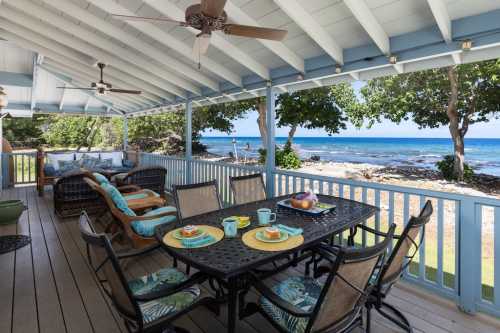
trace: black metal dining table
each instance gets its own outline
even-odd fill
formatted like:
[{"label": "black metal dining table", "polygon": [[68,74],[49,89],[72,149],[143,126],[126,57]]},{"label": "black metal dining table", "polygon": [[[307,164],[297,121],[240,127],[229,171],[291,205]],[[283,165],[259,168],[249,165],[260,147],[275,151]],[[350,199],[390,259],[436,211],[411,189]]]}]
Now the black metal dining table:
[{"label": "black metal dining table", "polygon": [[[174,258],[207,274],[224,281],[228,290],[228,310],[227,331],[231,333],[235,332],[238,301],[238,291],[242,288],[238,281],[253,270],[303,250],[312,248],[319,243],[352,228],[365,221],[376,213],[378,208],[368,204],[332,196],[324,195],[318,195],[319,202],[333,204],[335,208],[324,214],[317,216],[306,214],[278,206],[277,202],[291,197],[288,195],[246,204],[238,205],[182,220],[182,225],[209,225],[222,228],[221,224],[223,219],[230,216],[249,216],[251,220],[251,226],[238,230],[238,236],[234,238],[224,238],[220,241],[207,247],[191,249],[171,247],[163,243],[163,236],[175,227],[167,225],[159,226],[156,230],[156,236],[163,248]],[[240,237],[246,232],[259,226],[256,210],[260,208],[271,208],[277,215],[276,224],[282,223],[288,226],[303,228],[304,243],[290,250],[273,252],[256,250],[245,245]]]}]

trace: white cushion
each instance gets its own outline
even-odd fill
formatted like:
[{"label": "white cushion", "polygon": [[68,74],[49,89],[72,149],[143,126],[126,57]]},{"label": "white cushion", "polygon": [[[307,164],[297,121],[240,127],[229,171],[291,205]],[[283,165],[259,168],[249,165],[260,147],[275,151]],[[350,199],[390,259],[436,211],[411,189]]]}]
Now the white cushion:
[{"label": "white cushion", "polygon": [[103,160],[108,159],[112,159],[112,166],[115,167],[122,167],[122,152],[101,152],[100,155],[100,159]]},{"label": "white cushion", "polygon": [[53,166],[55,170],[59,170],[59,161],[70,161],[74,160],[75,153],[47,153],[47,157],[48,163],[52,165]]},{"label": "white cushion", "polygon": [[99,159],[99,153],[97,152],[87,152],[85,153],[75,153],[76,159],[77,160],[81,160],[83,157],[83,155],[94,158]]}]

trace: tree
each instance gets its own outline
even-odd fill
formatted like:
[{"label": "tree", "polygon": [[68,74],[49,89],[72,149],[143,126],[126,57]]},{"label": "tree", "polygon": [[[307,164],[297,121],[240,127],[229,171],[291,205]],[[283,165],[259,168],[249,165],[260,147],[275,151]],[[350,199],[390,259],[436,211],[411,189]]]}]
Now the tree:
[{"label": "tree", "polygon": [[384,118],[398,123],[402,121],[411,119],[421,128],[434,128],[444,125],[448,125],[454,148],[454,175],[456,179],[462,181],[464,176],[464,138],[471,124],[488,121],[493,117],[499,118],[500,114],[500,59],[467,64],[398,75],[389,77],[373,79],[360,90],[366,101],[365,107],[350,114],[353,121],[359,126],[368,119],[368,127]]},{"label": "tree", "polygon": [[291,147],[293,138],[298,127],[303,127],[308,129],[323,128],[330,135],[337,133],[342,129],[345,129],[347,120],[346,113],[354,113],[356,109],[360,107],[353,89],[349,84],[343,83],[329,87],[321,87],[313,89],[281,94],[276,101],[277,109],[278,127],[290,126],[286,147]]},{"label": "tree", "polygon": [[48,144],[55,146],[64,146],[62,147],[72,146],[80,148],[84,146],[89,150],[94,146],[96,142],[101,142],[101,138],[99,129],[101,125],[105,120],[104,118],[87,116],[70,116],[59,115],[51,118],[47,130],[43,133],[43,137]]},{"label": "tree", "polygon": [[47,122],[51,117],[44,115],[35,115],[31,118],[7,118],[3,120],[3,134],[6,139],[13,144],[25,146],[36,146],[41,143],[43,143],[42,136],[43,132],[41,128],[43,124]]}]

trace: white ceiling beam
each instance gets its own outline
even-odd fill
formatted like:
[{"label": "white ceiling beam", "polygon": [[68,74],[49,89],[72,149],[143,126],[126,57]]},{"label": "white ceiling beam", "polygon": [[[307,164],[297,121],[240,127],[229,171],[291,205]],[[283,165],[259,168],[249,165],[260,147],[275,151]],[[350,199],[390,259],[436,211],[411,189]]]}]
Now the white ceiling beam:
[{"label": "white ceiling beam", "polygon": [[462,53],[452,53],[451,55],[454,63],[455,65],[459,65],[463,63],[463,58]]},{"label": "white ceiling beam", "polygon": [[38,66],[42,64],[43,60],[43,55],[41,55],[37,53],[35,53],[33,57],[33,78],[31,90],[31,95],[30,110],[33,111],[36,106],[37,101],[38,83]]},{"label": "white ceiling beam", "polygon": [[398,63],[397,63],[393,65],[393,67],[396,71],[399,74],[403,74],[404,72],[404,64]]},{"label": "white ceiling beam", "polygon": [[[282,42],[261,39],[256,40],[298,71],[305,74],[305,69],[304,60],[291,50]],[[256,20],[243,11],[240,7],[234,4],[230,1],[227,1],[224,9],[231,20],[231,21],[236,22],[239,24],[262,27],[260,23]]]},{"label": "white ceiling beam", "polygon": [[[84,83],[83,87],[88,87],[90,84],[90,82],[96,82],[95,78],[88,77],[67,69],[67,68],[62,69],[60,66],[54,65],[48,62],[47,61],[46,67],[56,72],[61,73],[70,77],[74,80]],[[138,97],[139,95],[115,94],[109,93],[111,94],[105,95],[115,98],[117,98],[132,105],[139,108],[143,108],[146,106],[152,106],[151,104]]]},{"label": "white ceiling beam", "polygon": [[90,96],[88,96],[86,103],[85,103],[83,108],[85,113],[86,112],[87,112],[88,109],[91,101],[92,99],[92,97]]},{"label": "white ceiling beam", "polygon": [[[183,89],[179,88],[181,85],[188,86],[194,93],[198,94],[201,90],[194,85],[155,64],[141,56],[129,50],[124,48],[108,39],[94,33],[71,21],[66,19],[62,16],[56,14],[45,8],[24,0],[8,0],[10,5],[34,17],[28,21],[17,21],[24,26],[38,24],[36,18],[41,20],[61,30],[57,33],[58,37],[48,35],[47,37],[59,41],[61,37],[64,38],[65,33],[72,34],[73,41],[64,40],[64,44],[74,48],[70,45],[79,45],[76,36],[90,44],[86,46],[87,52],[91,53],[101,61],[105,62],[155,85],[176,95],[186,98],[186,93]],[[108,52],[104,52],[98,49],[102,49]],[[3,7],[1,13],[5,12]]]},{"label": "white ceiling beam", "polygon": [[[149,36],[164,45],[181,54],[186,58],[191,60],[198,65],[198,59],[194,59],[192,52],[192,45],[189,45],[177,39],[170,34],[159,28],[152,23],[136,21],[126,21],[126,23],[144,34]],[[242,80],[240,76],[229,70],[224,66],[206,56],[202,55],[199,60],[203,67],[222,78],[240,87],[242,86]],[[112,1],[92,0],[87,0],[91,3],[102,10],[110,14],[115,14],[132,16],[136,15],[129,5]]]},{"label": "white ceiling beam", "polygon": [[[188,81],[182,79],[179,75],[184,76],[213,90],[219,91],[219,86],[217,82],[195,69],[149,44],[106,21],[92,14],[87,10],[80,7],[67,0],[41,0],[66,14],[115,39],[119,40],[123,43],[160,63],[171,71],[171,82],[179,86],[196,94],[201,94],[200,89],[193,85]],[[20,0],[11,0],[15,2]]]},{"label": "white ceiling beam", "polygon": [[445,41],[449,44],[452,40],[452,28],[451,21],[446,5],[443,0],[426,0],[432,12],[436,22],[438,26]]},{"label": "white ceiling beam", "polygon": [[354,16],[374,42],[381,51],[386,55],[390,55],[390,44],[389,37],[375,17],[365,2],[365,0],[344,0],[344,4],[347,6]]},{"label": "white ceiling beam", "polygon": [[[240,49],[231,43],[222,36],[217,33],[213,33],[211,39],[211,45],[215,47],[228,56],[264,79],[269,80],[270,78],[270,73],[269,69]],[[169,17],[175,20],[184,21],[185,19],[185,12],[169,1],[163,0],[143,0],[143,1],[166,17]],[[194,34],[199,34],[199,31],[193,28],[187,28],[187,30]]]},{"label": "white ceiling beam", "polygon": [[305,32],[331,57],[339,64],[343,64],[343,52],[341,47],[335,42],[331,36],[308,12],[297,0],[274,0],[275,3]]},{"label": "white ceiling beam", "polygon": [[[6,7],[2,6],[0,12],[0,16],[17,21],[15,23],[4,20],[0,20],[0,27],[17,35],[30,40],[39,45],[50,49],[48,53],[38,52],[46,55],[51,54],[53,50],[67,58],[73,59],[87,66],[89,65],[94,66],[97,60],[86,55],[87,52],[100,57],[100,60],[112,65],[126,73],[127,79],[124,81],[131,82],[139,81],[141,86],[145,86],[159,96],[171,100],[175,99],[172,94],[178,94],[185,95],[184,91],[169,82],[159,79],[155,76],[150,75],[139,68],[127,62],[122,61],[115,56],[90,45],[71,35],[65,33],[58,29],[52,27],[39,21],[32,17]],[[105,69],[109,75],[114,69],[109,67]]]}]

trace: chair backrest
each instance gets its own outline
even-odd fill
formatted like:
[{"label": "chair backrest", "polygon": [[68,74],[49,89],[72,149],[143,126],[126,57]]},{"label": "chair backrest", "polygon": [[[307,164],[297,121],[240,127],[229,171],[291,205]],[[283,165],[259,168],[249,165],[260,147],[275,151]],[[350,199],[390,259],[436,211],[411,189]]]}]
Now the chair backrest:
[{"label": "chair backrest", "polygon": [[430,220],[433,210],[432,203],[428,200],[422,209],[418,217],[411,217],[399,238],[393,250],[381,271],[379,278],[379,284],[382,285],[392,284],[399,280],[400,276],[411,262],[415,254],[417,253],[425,235],[425,226]]},{"label": "chair backrest", "polygon": [[139,167],[134,169],[130,171],[126,177],[124,178],[124,182],[133,185],[137,185],[143,189],[148,189],[156,192],[161,195],[163,195],[165,190],[165,186],[167,171],[167,169],[161,166],[149,166],[147,167]]},{"label": "chair backrest", "polygon": [[201,183],[185,185],[173,185],[173,192],[178,214],[178,220],[181,221],[186,218],[222,209],[222,205],[219,196],[217,184],[215,180],[212,181]]},{"label": "chair backrest", "polygon": [[266,200],[266,191],[264,181],[261,173],[256,174],[248,175],[236,177],[230,177],[230,182],[234,198],[236,204],[243,204],[262,200]]},{"label": "chair backrest", "polygon": [[100,196],[105,202],[114,217],[120,220],[127,215],[119,209],[114,202],[110,196],[102,187],[102,186],[97,183],[93,177],[92,178],[88,177],[84,177],[84,181],[97,193],[100,195]]},{"label": "chair backrest", "polygon": [[137,322],[142,322],[142,317],[138,303],[133,301],[132,294],[114,251],[108,238],[105,234],[96,233],[86,213],[82,212],[79,222],[80,233],[87,246],[89,262],[94,271],[107,293],[122,316]]},{"label": "chair backrest", "polygon": [[395,228],[394,223],[389,229],[387,236],[380,242],[370,247],[358,248],[341,248],[337,254],[335,263],[330,264],[330,271],[315,307],[313,316],[308,324],[308,329],[312,331],[323,331],[327,330],[338,331],[342,330],[349,326],[362,310],[370,291],[371,286],[369,282],[378,264],[383,261],[389,245],[392,241]]}]

